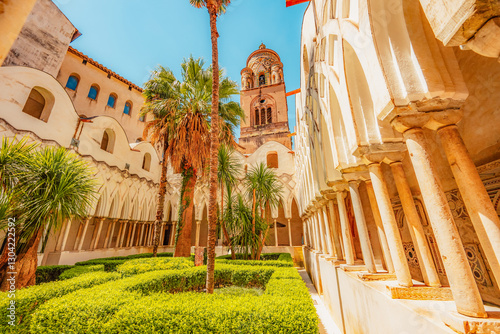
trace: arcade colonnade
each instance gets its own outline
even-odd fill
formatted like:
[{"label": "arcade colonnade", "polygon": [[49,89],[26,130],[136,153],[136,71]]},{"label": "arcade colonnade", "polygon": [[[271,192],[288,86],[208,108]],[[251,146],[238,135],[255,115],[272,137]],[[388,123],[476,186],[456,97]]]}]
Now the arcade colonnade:
[{"label": "arcade colonnade", "polygon": [[[394,332],[395,328],[410,332],[448,332],[450,327],[459,332],[467,332],[465,328],[500,329],[500,323],[487,312],[498,311],[500,304],[500,231],[499,208],[500,184],[499,135],[492,124],[500,124],[500,95],[495,85],[500,75],[500,67],[495,58],[465,43],[459,48],[456,40],[467,40],[443,10],[443,2],[452,13],[464,1],[374,0],[348,1],[318,0],[310,2],[302,22],[301,58],[301,88],[296,97],[296,191],[305,237],[304,256],[307,270],[339,326],[346,332]],[[422,328],[407,329],[403,321],[394,321],[396,313],[403,319],[417,319]],[[472,22],[474,14],[457,12],[452,15],[464,15],[462,22]],[[482,6],[486,1],[474,1],[475,5]],[[477,34],[474,43],[479,43]]]}]

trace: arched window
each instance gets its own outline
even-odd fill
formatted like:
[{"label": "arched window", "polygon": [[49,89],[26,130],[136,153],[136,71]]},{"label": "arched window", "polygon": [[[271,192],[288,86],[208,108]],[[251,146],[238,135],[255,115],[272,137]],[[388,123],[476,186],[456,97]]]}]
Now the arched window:
[{"label": "arched window", "polygon": [[265,125],[266,123],[266,110],[263,108],[261,109],[260,122],[261,120],[260,125]]},{"label": "arched window", "polygon": [[72,74],[68,79],[66,86],[68,88],[72,90],[76,90],[77,87],[79,83],[79,77],[75,76],[77,75]]},{"label": "arched window", "polygon": [[40,87],[34,87],[31,91],[24,106],[22,111],[27,114],[31,116],[41,120],[47,122],[52,108],[54,99],[51,93],[44,89]]},{"label": "arched window", "polygon": [[140,115],[139,117],[139,121],[142,122],[146,121],[145,120],[145,116],[144,115]]},{"label": "arched window", "polygon": [[40,119],[42,115],[43,110],[45,106],[45,98],[36,89],[32,89],[29,96],[23,109],[23,112],[28,114],[38,119]]},{"label": "arched window", "polygon": [[144,140],[140,137],[136,139],[136,143],[139,143],[143,141]]},{"label": "arched window", "polygon": [[255,125],[259,125],[260,124],[259,119],[259,110],[257,109],[255,109]]},{"label": "arched window", "polygon": [[117,95],[113,93],[112,92],[109,96],[108,100],[107,105],[108,106],[112,108],[115,108],[116,105]]},{"label": "arched window", "polygon": [[271,124],[272,122],[272,112],[271,108],[267,108],[267,124]]},{"label": "arched window", "polygon": [[111,153],[113,153],[114,143],[115,139],[115,135],[114,131],[110,129],[106,129],[103,134],[103,135],[100,148],[105,151]]},{"label": "arched window", "polygon": [[91,100],[96,100],[99,92],[99,88],[96,84],[92,85],[90,89],[88,94],[88,98],[93,99]]},{"label": "arched window", "polygon": [[266,83],[265,75],[263,74],[259,76],[259,86],[265,85]]},{"label": "arched window", "polygon": [[269,152],[267,155],[267,167],[270,168],[278,168],[278,156],[277,152]]},{"label": "arched window", "polygon": [[148,153],[146,153],[143,158],[142,170],[143,169],[149,172],[150,168],[151,160],[151,155]]},{"label": "arched window", "polygon": [[124,108],[123,113],[130,116],[131,115],[132,103],[129,101],[128,100],[125,104]]}]

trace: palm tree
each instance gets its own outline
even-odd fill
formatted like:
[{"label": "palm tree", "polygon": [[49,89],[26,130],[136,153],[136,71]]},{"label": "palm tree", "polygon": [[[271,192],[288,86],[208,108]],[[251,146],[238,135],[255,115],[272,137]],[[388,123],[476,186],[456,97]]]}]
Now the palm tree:
[{"label": "palm tree", "polygon": [[[47,237],[52,230],[59,230],[64,220],[85,217],[96,198],[96,182],[91,169],[88,164],[75,154],[68,151],[63,147],[54,147],[50,146],[34,151],[28,151],[26,165],[17,172],[14,188],[16,196],[13,205],[18,213],[16,221],[16,255],[16,270],[18,274],[15,287],[20,288],[34,284],[37,265],[37,250],[44,231]],[[2,290],[6,290],[8,286],[7,275],[7,263],[1,263],[0,274],[0,286]],[[1,166],[2,171],[9,170],[10,166]],[[8,149],[7,145],[2,145],[2,149]]]},{"label": "palm tree", "polygon": [[235,185],[238,180],[237,177],[241,171],[241,165],[238,161],[233,155],[233,150],[226,145],[222,145],[219,147],[218,158],[218,175],[217,175],[220,186],[221,192],[221,203],[220,207],[221,213],[220,215],[221,219],[221,226],[226,240],[228,241],[233,259],[235,258],[235,253],[228,233],[225,225],[224,216],[224,189],[226,188],[228,197],[228,201],[231,196],[231,190]]},{"label": "palm tree", "polygon": [[[176,173],[182,173],[183,178],[179,210],[179,222],[177,226],[174,256],[190,257],[191,235],[191,226],[193,217],[194,205],[193,201],[195,184],[198,176],[203,176],[209,159],[211,105],[212,77],[212,69],[205,69],[203,60],[190,57],[181,64],[181,81],[177,80],[169,69],[161,68],[154,72],[151,79],[146,85],[160,92],[156,94],[151,90],[155,105],[159,109],[165,110],[157,115],[165,115],[164,119],[156,116],[157,124],[151,127],[169,134],[164,160],[168,159]],[[220,94],[219,113],[224,125],[220,137],[231,145],[234,141],[233,130],[238,124],[243,112],[239,104],[229,101],[230,96],[238,93],[237,84],[229,79],[223,77],[223,73],[219,70]]]},{"label": "palm tree", "polygon": [[167,182],[167,171],[168,161],[166,152],[168,148],[170,138],[173,131],[174,119],[179,100],[178,91],[173,84],[177,81],[172,71],[161,66],[152,72],[150,79],[145,85],[144,94],[146,101],[141,113],[144,117],[149,113],[153,119],[146,124],[143,134],[144,138],[148,138],[154,146],[158,147],[162,155],[161,172],[159,187],[157,198],[157,211],[153,231],[154,235],[153,248],[153,257],[157,256],[160,234],[160,225],[163,219],[164,211],[164,205]]},{"label": "palm tree", "polygon": [[[264,163],[261,163],[256,166],[251,168],[249,172],[246,176],[245,183],[246,183],[248,196],[252,203],[252,223],[254,235],[257,236],[255,228],[256,215],[260,207],[260,218],[265,219],[264,215],[265,209],[268,205],[270,209],[276,208],[280,205],[282,198],[283,187],[277,176],[273,170],[267,167]],[[266,239],[269,226],[268,224],[264,232],[265,233],[260,232],[258,237],[259,241],[259,245],[258,249],[254,249],[253,257],[259,260],[261,251]]]},{"label": "palm tree", "polygon": [[231,0],[189,0],[192,5],[198,8],[206,7],[209,13],[210,19],[211,38],[212,46],[212,53],[213,85],[212,92],[211,131],[210,162],[209,189],[210,187],[208,218],[209,227],[208,238],[207,284],[206,288],[208,293],[213,293],[214,285],[215,252],[216,234],[217,210],[217,201],[216,197],[217,191],[217,172],[219,136],[219,84],[218,45],[217,39],[219,35],[217,31],[217,15],[224,13]]}]

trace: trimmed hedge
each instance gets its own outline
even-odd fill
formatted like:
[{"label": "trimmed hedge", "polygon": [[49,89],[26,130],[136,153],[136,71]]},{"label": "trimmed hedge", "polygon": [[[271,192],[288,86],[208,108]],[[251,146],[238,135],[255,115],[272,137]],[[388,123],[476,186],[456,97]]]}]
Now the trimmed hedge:
[{"label": "trimmed hedge", "polygon": [[232,266],[216,266],[216,282],[238,280],[236,273],[251,271],[267,276],[265,293],[260,296],[245,294],[238,296],[223,293],[210,295],[192,292],[169,294],[160,291],[180,291],[179,286],[188,287],[204,286],[206,267],[198,267],[185,270],[153,271],[88,289],[77,291],[42,305],[34,315],[30,332],[34,334],[41,333],[163,333],[265,333],[318,334],[318,321],[315,308],[305,285],[294,268],[258,267]]},{"label": "trimmed hedge", "polygon": [[[130,305],[133,300],[142,300],[142,296],[154,293],[162,293],[160,295],[173,296],[162,292],[181,292],[193,290],[201,290],[205,287],[206,273],[206,266],[201,266],[183,270],[172,270],[152,271],[87,289],[83,289],[51,301],[41,306],[33,316],[31,328],[31,333],[109,333],[106,324],[122,306]],[[221,266],[215,269],[215,279],[218,286],[235,285],[249,287],[264,287],[276,269],[269,267],[255,267]]]},{"label": "trimmed hedge", "polygon": [[266,261],[254,260],[234,260],[216,259],[216,263],[223,264],[235,265],[256,266],[265,266],[286,267],[293,267],[293,262],[280,261],[276,260],[277,261],[271,260]]},{"label": "trimmed hedge", "polygon": [[[127,260],[143,258],[152,258],[153,254],[151,253],[139,253],[141,254],[137,254],[126,256],[111,257],[105,258],[98,258],[85,261],[83,261],[75,263],[76,266],[88,265],[105,264],[106,262],[111,261],[120,260],[124,262]],[[173,253],[169,252],[164,252],[166,253],[159,253],[158,252],[157,257],[173,257]]]},{"label": "trimmed hedge", "polygon": [[75,266],[67,265],[55,265],[53,266],[41,266],[37,267],[36,272],[36,284],[45,283],[55,281],[59,279],[60,274],[69,269],[74,267]]},{"label": "trimmed hedge", "polygon": [[60,280],[64,280],[74,278],[86,273],[100,271],[104,271],[104,265],[90,265],[88,266],[76,266],[63,272],[59,277]]},{"label": "trimmed hedge", "polygon": [[194,265],[189,259],[183,258],[149,258],[145,259],[128,260],[124,263],[119,265],[116,270],[124,276],[129,276],[151,271],[160,270],[187,269],[193,267]]},{"label": "trimmed hedge", "polygon": [[110,281],[119,279],[120,275],[117,273],[91,272],[68,280],[45,283],[18,290],[17,289],[15,298],[16,304],[16,314],[17,326],[9,326],[6,321],[8,312],[7,308],[9,304],[10,300],[7,293],[0,293],[0,318],[3,319],[0,323],[0,332],[5,333],[23,333],[27,331],[33,311],[41,305],[54,298],[60,297],[77,290],[84,289]]},{"label": "trimmed hedge", "polygon": [[[288,253],[262,253],[261,255],[261,259],[259,259],[263,261],[278,260],[283,260],[287,261],[289,259],[293,262],[291,255]],[[223,255],[216,258],[219,259],[231,260],[232,258],[230,254],[226,255]],[[244,255],[242,254],[236,254],[236,260],[245,260]]]}]

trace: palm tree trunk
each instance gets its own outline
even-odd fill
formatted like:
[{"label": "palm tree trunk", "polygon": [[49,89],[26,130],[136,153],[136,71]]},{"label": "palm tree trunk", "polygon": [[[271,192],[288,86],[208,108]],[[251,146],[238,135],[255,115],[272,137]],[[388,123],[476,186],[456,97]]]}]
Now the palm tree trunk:
[{"label": "palm tree trunk", "polygon": [[252,213],[252,231],[255,235],[255,229],[256,209],[256,191],[257,190],[253,189],[253,196]]},{"label": "palm tree trunk", "polygon": [[260,256],[264,245],[266,240],[269,229],[269,224],[267,224],[267,227],[263,236],[262,238],[262,232],[261,235],[261,243],[260,243],[258,251],[256,256],[256,260],[260,260]]},{"label": "palm tree trunk", "polygon": [[214,289],[215,250],[216,238],[217,206],[216,196],[217,192],[218,148],[219,150],[219,76],[218,53],[218,44],[217,40],[218,36],[217,27],[217,1],[206,2],[210,17],[211,38],[212,46],[212,72],[213,76],[212,83],[211,130],[211,144],[210,151],[211,155],[209,181],[210,186],[209,203],[209,219],[208,223],[209,227],[208,236],[208,250],[206,288],[207,294],[212,294]]},{"label": "palm tree trunk", "polygon": [[[17,272],[17,276],[15,276],[15,285],[17,290],[28,286],[35,285],[36,281],[36,272],[38,260],[37,255],[38,248],[43,232],[43,227],[36,234],[32,236],[28,243],[27,247],[25,251],[17,255],[15,266],[15,270],[10,270],[7,262],[3,263],[0,269],[0,290],[5,291],[9,290],[10,283],[8,280],[11,276],[6,273],[11,272]],[[6,246],[3,253],[8,253],[8,249]],[[4,257],[2,253],[2,258]]]},{"label": "palm tree trunk", "polygon": [[180,229],[179,235],[175,246],[174,257],[189,257],[191,254],[191,243],[192,223],[194,211],[194,189],[196,181],[196,175],[193,173],[191,173],[186,183],[185,190],[183,196],[180,200],[180,205],[186,206],[180,218],[179,224],[182,223],[182,227],[179,227]]},{"label": "palm tree trunk", "polygon": [[157,257],[160,235],[160,229],[159,227],[163,219],[164,211],[164,203],[166,191],[167,177],[166,178],[167,170],[167,158],[166,152],[168,145],[166,142],[163,146],[164,148],[161,174],[159,187],[159,191],[157,197],[157,206],[156,219],[154,223],[153,257]]},{"label": "palm tree trunk", "polygon": [[224,208],[224,188],[222,182],[221,183],[221,198],[222,196],[221,205],[221,225],[222,229],[225,239],[226,239],[231,251],[231,257],[233,260],[236,259],[236,255],[234,251],[233,246],[226,228],[225,225],[223,212]]}]

